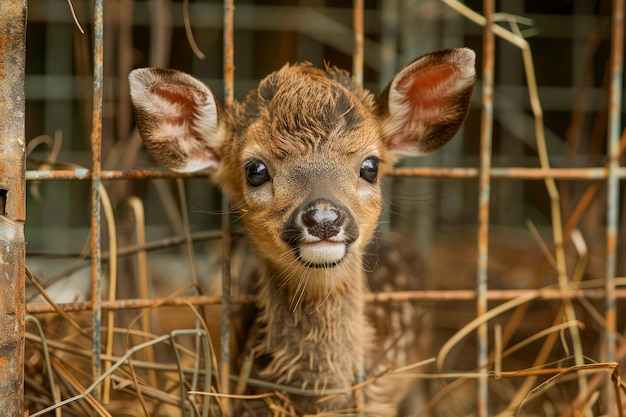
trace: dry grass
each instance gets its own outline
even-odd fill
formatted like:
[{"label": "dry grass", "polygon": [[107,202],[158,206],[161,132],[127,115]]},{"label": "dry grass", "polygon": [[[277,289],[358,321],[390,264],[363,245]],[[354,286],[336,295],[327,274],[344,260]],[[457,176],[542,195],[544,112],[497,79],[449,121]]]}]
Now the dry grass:
[{"label": "dry grass", "polygon": [[[257,407],[259,400],[275,415],[298,415],[296,406],[289,407],[283,392],[302,392],[296,388],[278,386],[255,380],[247,380],[247,384],[263,392],[256,394],[223,394],[219,384],[218,365],[219,313],[215,306],[189,305],[180,307],[154,306],[148,309],[136,310],[127,327],[108,329],[107,322],[103,322],[101,334],[113,334],[113,354],[103,354],[101,359],[111,364],[98,378],[92,378],[92,318],[90,312],[66,313],[59,307],[56,312],[29,318],[26,361],[26,399],[29,412],[34,416],[46,408],[67,415],[88,415],[93,412],[111,416],[221,415],[228,406],[238,410]],[[376,377],[427,380],[432,392],[431,400],[419,415],[472,415],[476,405],[476,380],[484,375],[470,365],[475,362],[473,342],[476,330],[482,323],[488,323],[492,332],[488,370],[491,410],[496,415],[584,415],[589,411],[595,416],[607,389],[613,393],[616,413],[621,416],[621,400],[625,387],[620,377],[618,364],[626,353],[626,344],[621,335],[616,336],[620,348],[612,362],[599,361],[604,321],[602,315],[589,300],[568,298],[541,300],[543,288],[494,304],[485,315],[473,319],[472,303],[465,311],[456,301],[453,315],[446,315],[446,304],[434,306],[434,338],[437,349],[435,356]],[[455,264],[458,281],[446,283],[462,289],[474,273],[473,256],[467,255],[467,264]],[[452,255],[461,260],[459,248],[464,242],[458,239],[452,249],[443,243],[433,260]],[[603,280],[586,280],[570,284],[567,288],[602,288]],[[575,306],[576,318],[568,321],[562,309],[569,302]],[[584,363],[576,363],[573,344],[578,344]],[[499,263],[494,262],[489,276],[500,277]],[[176,298],[190,288],[184,286],[169,297]],[[506,258],[508,254],[494,249],[492,256]],[[356,391],[377,378],[373,378],[351,388]],[[154,326],[158,334],[144,330],[148,322]],[[108,383],[110,388],[108,402],[102,398]],[[519,255],[522,245],[518,240],[513,253]],[[419,297],[421,293],[405,293],[404,298]],[[514,271],[516,262],[503,262]],[[469,242],[464,248],[471,254],[474,250]],[[526,240],[526,250],[530,250],[533,240]],[[354,414],[359,410],[345,410],[346,415]],[[617,284],[626,284],[626,278],[619,278]],[[45,295],[47,290],[39,286],[38,291]],[[531,283],[517,282],[522,288]],[[550,289],[560,290],[556,282]]]}]

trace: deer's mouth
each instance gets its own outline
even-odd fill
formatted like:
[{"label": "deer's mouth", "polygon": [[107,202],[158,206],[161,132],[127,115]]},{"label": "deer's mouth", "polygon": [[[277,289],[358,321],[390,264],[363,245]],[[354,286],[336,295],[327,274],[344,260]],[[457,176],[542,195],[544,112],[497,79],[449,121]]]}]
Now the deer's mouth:
[{"label": "deer's mouth", "polygon": [[294,248],[295,250],[297,259],[303,264],[308,267],[315,268],[330,268],[336,266],[345,258],[348,252],[348,244],[345,242],[319,241],[320,242],[308,243],[304,243]]},{"label": "deer's mouth", "polygon": [[353,216],[347,208],[338,202],[326,197],[307,201],[292,212],[286,224],[281,237],[294,251],[296,259],[305,266],[313,268],[332,268],[341,262],[349,252],[350,245],[357,239],[359,234]]}]

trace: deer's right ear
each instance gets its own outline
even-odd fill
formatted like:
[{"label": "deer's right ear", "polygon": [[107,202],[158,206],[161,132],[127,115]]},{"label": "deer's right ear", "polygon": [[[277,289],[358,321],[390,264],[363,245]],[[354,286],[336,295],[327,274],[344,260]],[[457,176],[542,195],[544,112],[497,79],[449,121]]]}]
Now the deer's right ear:
[{"label": "deer's right ear", "polygon": [[220,159],[220,148],[226,136],[217,102],[208,87],[191,76],[178,71],[159,68],[144,68],[134,70],[129,74],[130,94],[135,113],[138,130],[149,152],[162,165],[176,172],[195,172],[206,168],[217,169]]}]

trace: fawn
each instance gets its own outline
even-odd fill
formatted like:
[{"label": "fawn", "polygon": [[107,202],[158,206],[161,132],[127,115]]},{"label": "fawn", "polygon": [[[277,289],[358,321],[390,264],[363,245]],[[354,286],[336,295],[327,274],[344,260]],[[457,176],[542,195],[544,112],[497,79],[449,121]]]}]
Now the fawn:
[{"label": "fawn", "polygon": [[[347,394],[320,401],[323,389],[347,389],[355,383],[355,376],[372,355],[376,334],[366,315],[364,299],[367,289],[362,257],[376,230],[382,206],[380,179],[400,156],[418,156],[437,150],[452,138],[467,117],[475,78],[475,52],[465,48],[436,51],[420,57],[399,71],[377,100],[345,71],[332,67],[318,69],[307,63],[287,65],[263,79],[244,101],[223,109],[205,84],[182,72],[157,68],[136,69],[129,76],[137,126],[148,150],[159,163],[174,171],[185,172],[207,169],[214,171],[214,177],[241,216],[241,220],[258,259],[256,335],[253,340],[256,375],[268,381],[321,391],[319,396],[293,395],[289,397],[300,413],[333,412],[357,407],[355,395]],[[369,399],[366,391],[364,412],[368,415],[394,415],[392,397]]]}]

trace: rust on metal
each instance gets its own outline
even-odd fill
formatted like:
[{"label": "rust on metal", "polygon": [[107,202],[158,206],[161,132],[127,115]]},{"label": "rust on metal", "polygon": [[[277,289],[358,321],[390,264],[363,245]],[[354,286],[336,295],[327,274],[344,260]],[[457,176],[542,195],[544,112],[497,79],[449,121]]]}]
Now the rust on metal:
[{"label": "rust on metal", "polygon": [[[490,170],[489,174],[491,178],[500,178],[526,180],[544,180],[547,178],[551,178],[563,180],[602,180],[608,177],[608,169],[603,167],[581,168],[532,168],[510,167],[509,168],[497,167]],[[468,179],[480,177],[480,170],[476,168],[450,168],[402,167],[393,169],[388,175],[392,176],[415,177],[450,178]],[[621,179],[626,178],[626,168],[618,168],[616,172],[616,176]]]},{"label": "rust on metal", "polygon": [[[221,228],[223,237],[222,242],[222,295],[223,299],[221,315],[221,356],[219,365],[220,377],[220,393],[229,394],[231,325],[230,318],[231,278],[231,252],[232,246],[230,204],[227,196],[223,193],[222,200]],[[224,0],[223,9],[223,58],[224,94],[226,108],[232,108],[234,101],[234,23],[234,0]],[[223,404],[225,416],[229,416],[231,411],[229,402],[226,397]]]},{"label": "rust on metal", "polygon": [[[476,304],[477,318],[483,317],[489,309],[486,296],[488,287],[487,280],[489,221],[490,188],[493,123],[493,97],[495,38],[492,28],[493,22],[494,0],[483,0],[483,7],[486,19],[486,24],[483,31],[482,91],[482,101],[483,107],[481,116],[480,153],[479,196],[478,221],[479,225],[478,236],[477,271],[476,286],[477,300]],[[477,382],[477,414],[481,417],[489,416],[488,397],[488,366],[489,355],[488,332],[488,325],[485,321],[477,328],[477,360],[480,376]]]},{"label": "rust on metal", "polygon": [[[366,302],[379,304],[409,301],[428,301],[432,302],[453,301],[474,301],[478,298],[475,290],[425,290],[423,291],[405,291],[370,293],[365,298]],[[536,300],[555,300],[574,299],[603,300],[606,296],[606,290],[599,288],[565,290],[557,289],[545,289],[531,290],[523,289],[501,290],[489,290],[484,294],[488,301],[507,301],[533,293]],[[217,295],[210,296],[185,296],[172,298],[136,299],[120,299],[112,301],[103,300],[101,306],[102,310],[131,310],[162,307],[187,307],[191,305],[221,305],[224,297]],[[75,312],[90,311],[93,305],[89,300],[84,302],[63,303],[56,306],[42,303],[27,304],[27,313],[32,314],[38,314],[51,313],[56,311]],[[230,304],[250,304],[255,302],[255,296],[251,295],[243,296],[230,297]],[[626,299],[626,289],[616,289],[615,293],[616,299]]]},{"label": "rust on metal", "polygon": [[5,0],[0,3],[0,187],[2,199],[2,210],[0,214],[0,414],[4,416],[22,416],[24,412],[24,395],[23,390],[24,376],[25,274],[25,245],[24,232],[25,210],[25,60],[26,5],[24,0]]},{"label": "rust on metal", "polygon": [[[207,173],[178,173],[171,171],[141,169],[132,169],[128,170],[100,170],[100,177],[101,180],[156,179],[196,178],[202,177],[206,177]],[[59,180],[92,180],[92,172],[84,167],[79,169],[57,170],[30,170],[26,171],[26,181],[32,181]]]},{"label": "rust on metal", "polygon": [[100,211],[101,161],[103,86],[103,0],[96,0],[94,6],[94,49],[93,56],[94,60],[93,89],[92,129],[91,142],[92,151],[91,204],[91,269],[92,289],[91,300],[93,304],[92,313],[93,322],[92,341],[92,371],[94,379],[99,377],[101,373],[101,262],[101,215]]},{"label": "rust on metal", "polygon": [[[604,167],[574,168],[548,168],[497,167],[490,170],[490,178],[528,180],[543,180],[547,178],[552,178],[562,180],[604,180],[609,177],[608,169]],[[208,176],[207,172],[179,173],[170,171],[151,169],[130,169],[128,170],[101,170],[100,175],[101,180],[138,180],[161,179],[194,178],[203,178]],[[481,171],[477,168],[415,167],[399,167],[385,175],[397,177],[420,177],[470,179],[478,178]],[[92,180],[92,172],[87,169],[82,168],[71,170],[26,170],[26,181],[63,180]],[[614,176],[619,179],[626,179],[626,167],[617,167]]]},{"label": "rust on metal", "polygon": [[235,69],[234,62],[234,39],[233,34],[234,26],[234,0],[224,0],[223,31],[223,66],[224,88],[225,107],[232,107],[234,100],[234,73]]},{"label": "rust on metal", "polygon": [[[606,348],[604,360],[613,361],[615,357],[617,324],[616,297],[617,237],[619,222],[619,180],[618,175],[620,148],[620,139],[623,85],[624,35],[624,0],[614,0],[611,15],[612,22],[609,96],[607,149],[608,163],[607,193],[606,258],[606,275],[605,288],[606,292],[605,305],[605,344]],[[611,389],[606,389],[606,400],[608,415],[618,415],[614,405],[616,398],[621,392],[614,393]]]}]

